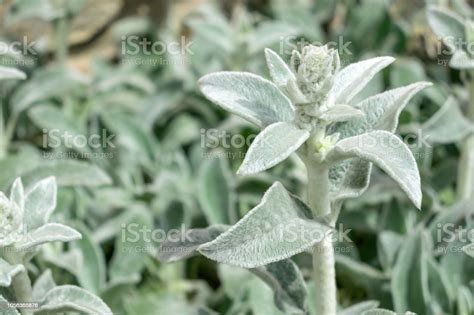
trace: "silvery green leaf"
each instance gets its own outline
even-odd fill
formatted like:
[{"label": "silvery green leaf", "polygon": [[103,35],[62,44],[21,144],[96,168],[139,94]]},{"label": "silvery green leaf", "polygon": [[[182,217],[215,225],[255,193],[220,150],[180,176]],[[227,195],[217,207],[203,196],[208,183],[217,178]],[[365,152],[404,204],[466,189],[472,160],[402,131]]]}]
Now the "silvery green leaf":
[{"label": "silvery green leaf", "polygon": [[0,311],[2,315],[20,315],[20,314],[16,309],[9,306],[9,302],[1,295],[0,296]]},{"label": "silvery green leaf", "polygon": [[287,158],[290,154],[294,152],[309,138],[310,134],[307,130],[303,130],[298,128],[292,124],[284,122],[277,122],[267,127],[261,132],[260,132],[251,145],[247,153],[243,162],[238,171],[238,174],[253,174],[267,169],[276,165]]},{"label": "silvery green leaf", "polygon": [[46,252],[43,259],[48,262],[55,266],[63,269],[74,275],[79,278],[80,271],[84,269],[83,264],[84,266],[83,260],[84,260],[82,252],[78,248],[74,248],[68,251],[56,254],[52,253]]},{"label": "silvery green leaf", "polygon": [[278,88],[275,84],[261,77],[250,73],[238,72],[217,72],[202,77],[199,81],[200,89],[207,98],[228,111],[244,118],[262,128],[273,123],[282,121],[289,122],[293,119],[294,113],[293,107],[290,101]]},{"label": "silvery green leaf", "polygon": [[330,168],[329,176],[330,180],[330,195],[332,200],[335,201],[358,197],[366,190],[369,185],[372,166],[371,162],[355,158],[354,159],[346,160],[341,163]]},{"label": "silvery green leaf", "polygon": [[474,67],[474,58],[469,56],[469,55],[466,51],[460,50],[456,50],[450,60],[449,65],[451,68],[458,69],[473,69]]},{"label": "silvery green leaf", "polygon": [[144,128],[139,120],[132,116],[119,112],[108,112],[100,117],[105,124],[117,137],[117,143],[121,145],[137,157],[138,160],[142,162],[147,162],[151,160],[155,157],[156,143],[152,140],[154,140]]},{"label": "silvery green leaf", "polygon": [[22,80],[26,79],[26,74],[23,72],[17,69],[13,68],[0,66],[0,81],[2,80],[15,79]]},{"label": "silvery green leaf", "polygon": [[25,270],[24,266],[20,264],[16,265],[12,265],[10,264],[6,261],[1,258],[0,259],[0,287],[7,287],[11,285],[12,279],[15,276],[19,273],[25,271]]},{"label": "silvery green leaf", "polygon": [[274,295],[270,287],[261,280],[255,277],[246,282],[248,289],[248,301],[249,307],[253,315],[283,315],[284,313],[278,309],[274,303]]},{"label": "silvery green leaf", "polygon": [[461,17],[445,8],[434,6],[429,6],[427,12],[428,22],[434,32],[452,51],[456,50],[456,41],[459,40],[465,41],[466,38],[465,33],[465,29],[464,22]]},{"label": "silvery green leaf", "polygon": [[331,122],[341,122],[350,120],[354,118],[359,118],[364,116],[364,112],[360,110],[348,105],[341,104],[339,105],[335,105],[335,106],[331,108],[320,116],[321,119]]},{"label": "silvery green leaf", "polygon": [[296,78],[294,74],[285,62],[277,53],[270,49],[266,48],[265,51],[266,63],[273,81],[277,86],[281,88],[286,86],[288,81],[296,81]]},{"label": "silvery green leaf", "polygon": [[306,285],[302,275],[297,265],[289,259],[285,259],[277,262],[271,263],[267,265],[250,270],[272,288],[274,295],[274,303],[279,309],[288,313],[305,312],[307,305],[306,299],[308,294]]},{"label": "silvery green leaf", "polygon": [[422,272],[424,270],[422,276],[424,297],[427,304],[431,301],[436,301],[436,303],[432,303],[431,307],[437,308],[443,310],[449,310],[452,304],[455,299],[454,292],[449,292],[448,285],[449,287],[447,276],[444,269],[442,269],[431,254],[425,251],[421,253]]},{"label": "silvery green leaf", "polygon": [[373,58],[356,63],[354,63],[344,68],[336,74],[335,81],[333,89],[333,93],[335,93],[337,104],[348,104],[353,97],[364,88],[377,73],[387,66],[392,63],[395,59],[391,57],[376,57],[378,58]]},{"label": "silvery green leaf", "polygon": [[240,221],[214,240],[199,247],[198,251],[207,257],[216,261],[246,268],[254,268],[288,258],[307,249],[323,239],[326,233],[331,232],[330,228],[321,223],[305,218],[300,207],[290,196],[281,183],[275,182],[265,194],[260,204],[247,213]]},{"label": "silvery green leaf", "polygon": [[425,306],[422,287],[421,276],[421,254],[423,250],[421,237],[422,237],[420,229],[410,233],[404,241],[403,246],[400,248],[392,274],[391,289],[395,310],[400,313],[405,312],[410,309],[417,311],[421,314],[425,314]]},{"label": "silvery green leaf", "polygon": [[83,87],[88,83],[88,79],[84,77],[81,73],[74,69],[61,67],[53,67],[49,68],[41,69],[36,70],[32,78],[15,90],[12,96],[11,104],[13,104],[13,110],[15,113],[19,113],[25,110],[32,105],[41,101],[46,101],[66,95],[75,95]]},{"label": "silvery green leaf", "polygon": [[457,306],[457,310],[459,315],[471,315],[474,310],[473,294],[472,294],[470,289],[464,286],[459,288],[458,289]]},{"label": "silvery green leaf", "polygon": [[192,229],[180,234],[179,236],[175,235],[160,243],[160,245],[155,256],[158,260],[165,262],[173,262],[188,258],[196,253],[199,246],[214,240],[218,236],[228,229],[228,226],[222,225],[213,225],[203,229]]},{"label": "silvery green leaf", "polygon": [[15,153],[12,152],[0,160],[0,169],[2,169],[2,172],[0,172],[0,190],[5,191],[10,188],[16,178],[23,176],[23,174],[28,172],[37,167],[40,163],[40,158],[37,151],[31,148],[27,148]]},{"label": "silvery green leaf", "polygon": [[[38,127],[43,129],[44,137],[48,136],[48,142],[43,144],[43,146],[47,146],[59,144],[61,137],[67,135],[72,139],[76,139],[81,136],[85,136],[83,131],[76,120],[65,115],[63,111],[57,107],[52,105],[39,105],[30,109],[28,112],[30,118]],[[69,144],[65,141],[61,141],[61,145],[66,145],[72,147],[80,152],[90,152],[90,148],[81,142],[80,145],[76,145],[77,141],[69,141]],[[57,143],[49,143],[50,139],[56,139]]]},{"label": "silvery green leaf", "polygon": [[153,245],[147,237],[138,231],[142,229],[152,230],[153,226],[153,219],[150,212],[140,204],[136,205],[133,205],[129,211],[133,211],[134,215],[128,219],[130,220],[122,223],[120,234],[116,238],[114,253],[109,266],[109,273],[111,279],[121,278],[129,276],[135,273],[140,274],[145,265],[145,258],[152,251],[148,249]]},{"label": "silvery green leaf", "polygon": [[61,224],[55,223],[48,223],[32,231],[25,235],[23,239],[15,244],[15,248],[18,250],[24,250],[49,242],[56,242],[54,241],[67,242],[77,240],[81,238],[81,234],[75,230],[67,226]]},{"label": "silvery green leaf", "polygon": [[209,224],[230,224],[235,222],[237,218],[235,207],[236,203],[235,186],[229,164],[226,158],[217,154],[216,156],[210,156],[203,161],[198,172],[197,190],[198,200]]},{"label": "silvery green leaf", "polygon": [[34,284],[33,288],[32,299],[35,301],[39,301],[43,299],[50,290],[54,288],[56,284],[52,276],[51,270],[47,269],[38,277]]},{"label": "silvery green leaf", "polygon": [[422,192],[421,191],[419,171],[413,155],[409,149],[398,137],[391,133],[386,131],[374,131],[357,136],[344,139],[336,143],[335,147],[327,154],[327,161],[339,161],[350,158],[359,158],[367,160],[373,163],[385,171],[391,177],[395,180],[417,208],[421,207]]},{"label": "silvery green leaf", "polygon": [[461,140],[470,133],[474,131],[474,124],[470,123],[463,115],[456,100],[451,96],[445,103],[442,108],[437,111],[430,119],[423,124],[422,128],[423,134],[427,136],[428,141],[432,143],[439,143],[444,144],[456,142]]},{"label": "silvery green leaf", "polygon": [[10,201],[15,202],[18,206],[20,209],[24,209],[25,202],[24,189],[21,179],[22,178],[17,178],[14,182],[11,189],[10,194]]},{"label": "silvery green leaf", "polygon": [[79,283],[82,287],[95,294],[99,294],[105,286],[106,278],[106,264],[104,254],[99,245],[92,239],[90,230],[82,224],[73,225],[83,237],[81,239],[76,241],[70,245],[73,251],[77,250],[80,254],[81,261],[79,268],[72,274],[75,274]]},{"label": "silvery green leaf", "polygon": [[63,286],[58,286],[52,289],[48,292],[40,303],[39,311],[50,312],[80,312],[90,314],[113,315],[112,311],[109,308],[100,298],[92,294],[81,288],[70,285],[61,285]]},{"label": "silvery green leaf", "polygon": [[111,178],[98,166],[87,162],[72,160],[56,160],[49,162],[44,162],[40,165],[32,170],[31,170],[23,175],[23,179],[25,183],[30,183],[49,176],[55,176],[58,186],[82,186],[93,187],[111,184]]},{"label": "silvery green leaf", "polygon": [[366,301],[351,306],[337,313],[337,315],[359,315],[366,311],[374,309],[380,304],[378,301]]},{"label": "silvery green leaf", "polygon": [[378,239],[377,248],[378,256],[381,264],[385,270],[389,270],[393,265],[398,251],[403,242],[403,237],[399,234],[395,232],[388,230],[380,232]]},{"label": "silvery green leaf", "polygon": [[57,189],[56,181],[54,177],[48,177],[38,182],[27,191],[24,202],[25,216],[25,220],[28,230],[32,231],[42,226],[48,222],[52,213],[56,207]]},{"label": "silvery green leaf", "polygon": [[374,130],[386,130],[392,132],[396,130],[400,113],[404,108],[412,97],[419,92],[432,84],[428,82],[418,82],[403,87],[392,89],[368,98],[357,104],[354,108],[361,110],[365,115],[364,117],[355,119],[344,123],[337,124],[332,131],[340,133],[341,139]]},{"label": "silvery green leaf", "polygon": [[472,257],[474,257],[474,244],[471,244],[467,245],[463,247],[463,251],[468,255]]}]

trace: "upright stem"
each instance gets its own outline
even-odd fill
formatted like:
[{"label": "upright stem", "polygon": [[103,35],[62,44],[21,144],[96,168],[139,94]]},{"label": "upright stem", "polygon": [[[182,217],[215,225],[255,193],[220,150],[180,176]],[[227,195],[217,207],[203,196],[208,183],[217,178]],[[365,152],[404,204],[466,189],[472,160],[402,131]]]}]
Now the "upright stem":
[{"label": "upright stem", "polygon": [[[316,298],[315,296],[317,315],[335,315],[337,306],[336,297],[335,266],[334,251],[332,241],[330,237],[325,237],[322,241],[316,244],[313,249],[313,279],[316,289]],[[331,214],[331,209],[329,195],[329,170],[328,166],[313,161],[307,162],[308,184],[308,202],[313,211],[315,217],[325,216]]]},{"label": "upright stem", "polygon": [[[60,17],[54,21],[54,27],[56,35],[56,58],[57,62],[63,66],[66,64],[68,53],[68,45],[69,23],[69,17],[65,12],[64,15]],[[65,10],[66,6],[63,0],[56,0],[56,4],[58,8]]]},{"label": "upright stem", "polygon": [[[16,302],[21,303],[27,303],[32,302],[32,288],[31,281],[28,275],[27,270],[26,270],[17,274],[12,280],[12,285],[16,299]],[[4,254],[5,258],[9,263],[14,264],[21,264],[25,265],[22,255],[11,249],[13,251],[5,251]],[[21,309],[21,314],[26,315],[33,315],[33,310],[26,308]]]},{"label": "upright stem", "polygon": [[[472,133],[463,140],[461,147],[461,155],[458,170],[458,178],[457,189],[458,195],[461,200],[466,200],[470,198],[474,195],[474,134]],[[466,83],[469,93],[469,102],[467,112],[467,117],[474,125],[474,71],[471,71],[468,75]]]}]

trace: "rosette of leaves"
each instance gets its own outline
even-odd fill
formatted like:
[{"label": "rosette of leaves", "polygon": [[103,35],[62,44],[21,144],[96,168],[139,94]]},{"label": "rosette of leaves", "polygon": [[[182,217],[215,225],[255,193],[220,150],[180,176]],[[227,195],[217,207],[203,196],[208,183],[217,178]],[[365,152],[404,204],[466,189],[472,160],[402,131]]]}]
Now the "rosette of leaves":
[{"label": "rosette of leaves", "polygon": [[22,314],[45,313],[50,314],[68,312],[77,312],[85,314],[113,314],[100,298],[79,287],[70,285],[56,285],[50,272],[46,272],[36,280],[33,287],[27,269],[31,260],[38,251],[38,247],[45,243],[56,242],[67,242],[81,239],[81,234],[74,229],[62,224],[49,222],[50,217],[56,206],[57,187],[55,177],[49,177],[38,182],[25,192],[21,179],[17,178],[12,186],[9,199],[2,192],[0,195],[0,286],[4,288],[0,291],[6,296],[0,296],[0,311],[18,315],[18,311],[13,308],[7,308],[7,298],[14,298],[8,302],[27,303],[37,303],[37,308],[20,310]]},{"label": "rosette of leaves", "polygon": [[422,199],[419,173],[414,157],[406,145],[393,133],[397,127],[399,114],[407,103],[417,93],[431,84],[426,82],[420,82],[381,93],[354,105],[350,102],[378,72],[394,61],[392,57],[379,57],[352,64],[341,70],[338,52],[326,47],[307,46],[301,52],[293,51],[290,67],[272,50],[265,51],[272,81],[250,73],[238,72],[218,72],[204,76],[199,82],[202,91],[208,99],[225,109],[249,121],[262,129],[250,147],[238,171],[241,175],[257,173],[271,168],[296,152],[305,164],[308,172],[308,205],[291,194],[278,181],[267,191],[261,202],[232,227],[214,234],[216,227],[211,227],[179,242],[165,242],[157,256],[168,262],[187,257],[197,251],[214,261],[264,272],[259,276],[275,290],[275,303],[281,310],[307,312],[306,287],[296,266],[284,273],[279,264],[290,262],[289,257],[313,248],[313,276],[317,290],[315,298],[316,314],[335,314],[337,307],[333,248],[328,236],[336,222],[341,200],[359,196],[368,186],[372,163],[378,166],[396,181],[416,206],[420,208]]}]

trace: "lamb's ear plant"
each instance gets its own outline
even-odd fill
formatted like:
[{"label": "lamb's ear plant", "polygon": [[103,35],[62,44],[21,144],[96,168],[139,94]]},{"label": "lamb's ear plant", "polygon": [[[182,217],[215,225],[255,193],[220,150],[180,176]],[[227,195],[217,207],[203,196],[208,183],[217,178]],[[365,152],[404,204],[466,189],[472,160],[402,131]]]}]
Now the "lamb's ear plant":
[{"label": "lamb's ear plant", "polygon": [[[290,193],[277,181],[265,194],[261,202],[233,226],[216,234],[216,227],[211,227],[193,242],[173,244],[188,251],[173,251],[187,254],[163,258],[168,261],[186,257],[195,250],[213,260],[258,271],[266,270],[260,277],[275,289],[275,304],[284,311],[296,309],[307,314],[306,288],[298,269],[294,268],[288,273],[278,272],[283,262],[288,263],[291,256],[312,249],[313,261],[313,278],[316,289],[315,303],[317,315],[336,314],[337,309],[334,252],[331,237],[327,237],[334,229],[343,200],[359,196],[368,187],[372,162],[394,179],[416,206],[420,209],[422,196],[418,168],[411,151],[394,133],[400,112],[411,98],[431,83],[420,82],[381,93],[355,104],[350,102],[377,73],[394,61],[392,57],[379,57],[352,64],[340,70],[339,52],[326,46],[319,47],[308,45],[300,52],[294,50],[289,67],[273,50],[266,49],[265,53],[272,81],[250,73],[236,72],[218,72],[204,76],[199,82],[202,91],[208,99],[225,109],[253,123],[262,130],[250,147],[238,171],[240,175],[254,174],[271,168],[295,153],[301,158],[307,168],[307,204]],[[174,246],[168,242],[161,247]],[[295,293],[293,288],[301,288]],[[268,273],[273,275],[269,281]]]},{"label": "lamb's ear plant", "polygon": [[426,132],[434,143],[459,143],[461,152],[458,168],[458,175],[457,190],[459,199],[464,200],[470,199],[474,192],[474,53],[473,49],[474,39],[474,21],[470,15],[463,17],[446,8],[435,6],[430,6],[427,11],[428,21],[433,31],[449,49],[452,55],[448,66],[461,72],[461,77],[467,91],[467,99],[461,101],[467,104],[464,115],[456,99],[450,98],[440,110],[424,126]]},{"label": "lamb's ear plant", "polygon": [[33,285],[28,272],[31,260],[38,252],[41,245],[53,242],[67,242],[81,239],[81,234],[74,229],[62,224],[49,222],[50,217],[56,206],[57,185],[54,177],[49,177],[36,183],[29,189],[25,190],[20,178],[16,179],[12,186],[9,198],[0,192],[0,288],[0,313],[6,312],[10,314],[19,314],[16,309],[8,306],[7,301],[19,303],[34,303],[31,308],[21,308],[21,314],[46,313],[51,314],[67,312],[77,312],[85,314],[113,314],[106,304],[98,297],[79,287],[71,285],[56,285],[50,271],[46,270],[36,281]]}]

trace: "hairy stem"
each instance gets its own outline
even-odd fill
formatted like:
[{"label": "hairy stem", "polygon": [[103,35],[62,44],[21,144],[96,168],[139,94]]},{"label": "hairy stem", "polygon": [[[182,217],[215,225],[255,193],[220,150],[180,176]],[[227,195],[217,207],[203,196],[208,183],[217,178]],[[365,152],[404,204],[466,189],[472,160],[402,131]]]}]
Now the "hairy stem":
[{"label": "hairy stem", "polygon": [[[14,277],[12,283],[13,288],[16,298],[17,302],[22,303],[27,303],[32,302],[32,288],[30,279],[27,273],[27,271],[23,271]],[[20,310],[23,315],[32,315],[34,311],[25,308]]]},{"label": "hairy stem", "polygon": [[[471,134],[466,137],[461,144],[461,155],[458,170],[458,178],[457,189],[458,195],[461,200],[465,200],[471,198],[474,192],[474,134]],[[474,71],[471,71],[468,78],[466,79],[466,83],[469,93],[469,102],[467,112],[467,118],[474,123]]]},{"label": "hairy stem", "polygon": [[[332,241],[330,237],[325,237],[322,241],[316,244],[313,249],[313,279],[316,289],[316,306],[318,315],[332,315],[336,314],[336,296],[335,267],[334,253]],[[327,165],[321,164],[314,161],[307,165],[308,179],[308,202],[313,211],[315,217],[325,216],[331,214],[331,209],[329,195],[329,169]]]},{"label": "hairy stem", "polygon": [[[26,270],[17,274],[12,280],[12,285],[16,300],[19,303],[27,303],[32,302],[32,288],[31,281],[28,275],[27,270]],[[5,258],[9,263],[14,264],[21,264],[25,265],[23,259],[22,255],[16,252],[12,250],[4,251]],[[21,314],[26,315],[33,315],[33,310],[25,308],[21,310]]]}]

